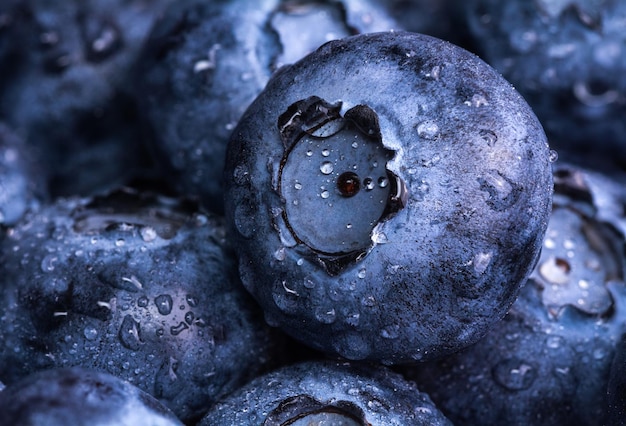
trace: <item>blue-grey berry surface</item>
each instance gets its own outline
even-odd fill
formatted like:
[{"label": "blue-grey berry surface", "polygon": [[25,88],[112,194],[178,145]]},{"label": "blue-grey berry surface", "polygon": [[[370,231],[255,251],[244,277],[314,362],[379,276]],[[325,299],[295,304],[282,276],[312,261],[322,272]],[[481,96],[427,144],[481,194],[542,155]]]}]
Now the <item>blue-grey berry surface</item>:
[{"label": "blue-grey berry surface", "polygon": [[393,425],[451,425],[426,394],[419,391],[415,384],[407,381],[400,375],[381,366],[328,361],[312,361],[287,366],[256,378],[215,405],[197,426],[232,425],[250,426],[257,425],[339,425],[344,426]]},{"label": "blue-grey berry surface", "polygon": [[542,122],[552,147],[563,153],[575,153],[581,155],[580,165],[585,168],[592,159],[602,167],[612,164],[626,170],[626,121],[624,117],[626,113],[626,56],[624,22],[626,18],[626,3],[621,0],[568,0],[564,1],[542,0],[525,1],[473,0],[465,3],[468,25],[478,51],[482,58],[500,71],[524,96]]},{"label": "blue-grey berry surface", "polygon": [[197,419],[218,398],[234,389],[269,365],[275,345],[273,334],[263,322],[259,309],[241,285],[221,219],[198,210],[191,204],[155,193],[124,189],[98,197],[61,199],[30,214],[8,230],[2,244],[0,267],[0,298],[3,309],[0,315],[0,379],[6,386],[33,372],[54,367],[80,366],[102,370],[128,381],[156,397],[183,420]]},{"label": "blue-grey berry surface", "polygon": [[182,193],[195,196],[209,209],[222,212],[223,208],[222,172],[227,142],[234,127],[245,110],[263,88],[274,71],[281,66],[294,62],[327,41],[358,33],[394,29],[396,23],[386,15],[384,7],[369,1],[297,1],[265,0],[252,2],[247,0],[209,1],[186,0],[175,3],[156,24],[138,66],[137,79],[137,94],[148,126],[154,134],[152,147],[168,174]]},{"label": "blue-grey berry surface", "polygon": [[462,48],[431,37],[407,32],[385,32],[354,36],[327,43],[302,60],[277,72],[241,119],[229,143],[224,177],[226,213],[243,283],[264,308],[267,321],[317,349],[355,360],[376,360],[388,363],[421,361],[448,354],[477,341],[509,309],[538,256],[550,211],[552,187],[551,153],[539,122],[519,94],[489,66]]},{"label": "blue-grey berry surface", "polygon": [[606,179],[601,187],[595,185],[596,175],[572,165],[559,165],[555,170],[555,189],[554,206],[539,261],[519,297],[503,320],[475,345],[448,358],[420,366],[406,375],[418,383],[455,424],[497,425],[508,424],[577,425],[622,424],[610,410],[623,410],[623,359],[621,338],[626,331],[626,304],[624,210],[618,220],[608,214],[606,198],[624,203],[610,194],[620,190],[623,201],[626,181]]},{"label": "blue-grey berry surface", "polygon": [[4,425],[54,426],[134,426],[139,424],[149,426],[182,426],[183,424],[173,413],[157,400],[133,385],[107,373],[78,367],[47,370],[35,373],[13,384],[0,392],[0,417]]}]

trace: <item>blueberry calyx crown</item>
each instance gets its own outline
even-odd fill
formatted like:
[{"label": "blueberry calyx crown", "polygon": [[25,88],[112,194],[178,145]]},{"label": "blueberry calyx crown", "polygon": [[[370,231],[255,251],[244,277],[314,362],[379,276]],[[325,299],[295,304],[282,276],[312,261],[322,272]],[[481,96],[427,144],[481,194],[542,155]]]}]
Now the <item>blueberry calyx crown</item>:
[{"label": "blueberry calyx crown", "polygon": [[170,239],[176,236],[178,230],[198,212],[198,207],[193,201],[176,199],[150,192],[141,192],[132,188],[125,187],[100,196],[96,196],[92,201],[72,212],[74,220],[73,230],[80,233],[98,233],[117,229],[138,228],[142,236],[153,234],[164,239]]},{"label": "blueberry calyx crown", "polygon": [[354,106],[341,115],[342,102],[330,103],[316,96],[312,96],[290,105],[278,119],[277,125],[284,148],[276,188],[283,200],[284,207],[279,219],[283,221],[290,234],[304,250],[303,255],[316,258],[330,275],[336,275],[344,268],[363,258],[374,244],[372,236],[377,225],[386,220],[404,207],[408,196],[405,183],[385,166],[395,154],[383,145],[378,116],[372,109],[365,105]]},{"label": "blueberry calyx crown", "polygon": [[311,424],[327,424],[339,424],[347,426],[372,426],[366,420],[363,411],[356,405],[348,401],[338,401],[333,404],[325,404],[305,394],[291,397],[284,400],[269,414],[263,424],[263,426],[303,426]]}]

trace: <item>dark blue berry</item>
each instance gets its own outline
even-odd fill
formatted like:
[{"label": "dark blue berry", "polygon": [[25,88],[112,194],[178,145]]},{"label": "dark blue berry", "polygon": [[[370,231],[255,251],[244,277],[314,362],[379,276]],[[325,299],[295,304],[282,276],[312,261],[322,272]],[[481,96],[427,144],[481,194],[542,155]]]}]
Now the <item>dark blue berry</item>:
[{"label": "dark blue berry", "polygon": [[603,168],[610,164],[626,169],[626,143],[623,136],[626,132],[626,80],[622,77],[626,71],[626,56],[624,49],[626,34],[623,30],[623,23],[626,18],[626,3],[620,0],[594,1],[551,1],[547,0],[527,1],[472,0],[466,3],[469,26],[482,57],[510,80],[530,104],[543,125],[553,148],[557,149],[564,159],[575,153],[584,167],[593,162]]},{"label": "dark blue berry", "polygon": [[240,271],[244,284],[264,308],[267,321],[315,348],[349,358],[402,362],[433,358],[453,352],[478,340],[493,323],[503,317],[538,257],[551,203],[552,180],[549,150],[541,127],[526,103],[494,70],[465,50],[433,38],[412,33],[390,32],[356,36],[328,43],[300,61],[277,72],[240,121],[229,143],[225,173],[226,212],[240,259]]},{"label": "dark blue berry", "polygon": [[449,425],[450,423],[432,403],[427,394],[421,393],[414,384],[406,381],[398,374],[376,365],[361,365],[345,363],[314,361],[288,366],[255,379],[215,405],[198,426],[221,425],[320,425],[324,424],[355,426],[380,425]]},{"label": "dark blue berry", "polygon": [[0,324],[0,380],[8,385],[32,372],[53,367],[80,366],[99,369],[129,381],[160,400],[185,421],[197,418],[219,397],[232,390],[268,365],[275,343],[268,327],[264,326],[257,307],[240,284],[221,220],[196,209],[193,204],[154,193],[138,192],[128,189],[93,198],[62,199],[31,214],[8,230],[1,247],[1,282],[0,303],[5,306]]},{"label": "dark blue berry", "polygon": [[[625,330],[626,310],[626,261],[623,204],[626,180],[603,179],[600,187],[596,176],[574,166],[561,165],[555,169],[555,188],[554,207],[545,237],[541,256],[521,294],[503,321],[495,325],[486,337],[471,347],[443,360],[418,366],[408,377],[418,382],[454,423],[463,424],[499,425],[505,424],[580,425],[607,424],[606,408],[609,402],[606,390],[611,378],[611,364]],[[622,203],[619,222],[612,215],[609,201]],[[615,192],[621,193],[621,199],[612,197]]]},{"label": "dark blue berry", "polygon": [[177,2],[156,26],[139,65],[137,94],[148,122],[154,134],[155,151],[181,192],[198,197],[210,210],[223,211],[222,172],[227,142],[233,129],[246,108],[263,88],[274,71],[281,66],[295,61],[327,41],[356,33],[393,28],[393,21],[369,2],[349,0],[337,1],[293,1],[265,0],[253,2],[237,0],[226,2],[186,1]]},{"label": "dark blue berry", "polygon": [[179,426],[183,425],[171,411],[154,398],[133,385],[114,376],[94,370],[76,367],[48,370],[35,373],[9,386],[0,393],[0,417],[4,425],[54,426],[132,426],[140,424],[146,425]]}]

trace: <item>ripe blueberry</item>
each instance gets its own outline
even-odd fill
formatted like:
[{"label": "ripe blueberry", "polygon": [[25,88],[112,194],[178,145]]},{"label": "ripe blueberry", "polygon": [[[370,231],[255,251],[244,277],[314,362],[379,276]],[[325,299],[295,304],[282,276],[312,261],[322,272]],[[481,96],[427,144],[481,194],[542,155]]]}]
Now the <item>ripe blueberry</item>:
[{"label": "ripe blueberry", "polygon": [[[605,179],[600,187],[593,185],[596,178],[580,168],[563,164],[555,170],[555,187],[554,206],[543,245],[541,257],[522,292],[503,321],[499,323],[478,343],[448,358],[419,366],[408,377],[418,382],[453,422],[460,424],[500,425],[507,424],[577,425],[620,424],[607,422],[606,409],[609,402],[606,391],[609,384],[611,363],[625,329],[626,311],[626,271],[625,235],[618,222],[613,221],[609,214],[607,198],[617,201],[607,189],[619,190],[625,197],[624,183]],[[622,224],[625,212],[621,210]]]},{"label": "ripe blueberry", "polygon": [[269,327],[264,327],[257,307],[237,279],[232,252],[224,237],[224,228],[220,219],[197,210],[194,205],[156,193],[121,190],[98,197],[61,199],[28,215],[9,230],[1,245],[0,302],[4,308],[0,325],[0,380],[8,385],[32,372],[53,367],[81,366],[102,370],[129,381],[156,397],[185,421],[196,419],[218,398],[233,389],[269,364],[274,343]]},{"label": "ripe blueberry", "polygon": [[232,130],[247,107],[264,87],[273,72],[282,65],[294,62],[328,40],[356,33],[392,29],[394,22],[369,1],[297,1],[265,0],[259,1],[237,0],[226,2],[188,1],[176,2],[156,26],[139,64],[138,93],[149,127],[153,129],[155,151],[181,192],[196,196],[211,210],[223,211],[222,175],[226,146]]},{"label": "ripe blueberry", "polygon": [[165,406],[148,394],[131,384],[111,375],[93,370],[76,367],[48,370],[35,373],[9,386],[0,393],[0,414],[3,424],[10,425],[50,426],[83,425],[106,426],[133,426],[138,424],[160,426],[180,426],[184,425]]},{"label": "ripe blueberry", "polygon": [[351,426],[384,425],[450,425],[448,421],[432,403],[428,396],[418,390],[414,383],[407,382],[400,375],[379,366],[319,361],[311,361],[285,367],[255,379],[215,405],[198,426],[221,425],[235,425],[249,426],[262,424],[275,426],[326,424]]},{"label": "ripe blueberry", "polygon": [[626,2],[619,0],[595,1],[553,1],[547,0],[525,1],[473,0],[465,3],[470,28],[483,58],[502,73],[525,97],[542,123],[553,147],[563,156],[575,153],[582,157],[581,164],[586,167],[592,159],[604,169],[611,162],[626,170],[626,145],[623,136],[626,132],[626,80],[622,77],[626,71],[626,54],[624,48],[626,40],[623,23],[626,18]]},{"label": "ripe blueberry", "polygon": [[549,149],[542,128],[526,103],[495,71],[467,51],[431,37],[405,32],[389,32],[355,36],[327,43],[302,60],[277,72],[241,119],[230,140],[225,169],[226,213],[240,260],[240,274],[245,285],[264,308],[267,321],[317,349],[349,358],[402,362],[434,358],[450,353],[477,341],[493,323],[502,318],[514,300],[538,256],[551,205],[552,180]]}]

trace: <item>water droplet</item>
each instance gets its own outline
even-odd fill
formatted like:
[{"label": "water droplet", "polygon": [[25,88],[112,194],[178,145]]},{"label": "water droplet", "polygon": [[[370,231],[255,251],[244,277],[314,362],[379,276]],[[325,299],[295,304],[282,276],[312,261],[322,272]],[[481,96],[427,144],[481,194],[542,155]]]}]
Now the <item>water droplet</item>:
[{"label": "water droplet", "polygon": [[119,330],[118,335],[123,346],[129,349],[134,350],[138,350],[143,343],[141,340],[141,332],[140,323],[134,320],[131,314],[127,314],[124,318],[121,325]]},{"label": "water droplet", "polygon": [[511,358],[502,361],[497,364],[492,371],[494,379],[498,384],[509,390],[513,391],[527,389],[532,385],[537,375],[537,370],[527,363],[517,358]]},{"label": "water droplet", "polygon": [[364,186],[366,190],[370,191],[374,189],[375,187],[375,185],[372,178],[368,177],[369,178],[365,178],[363,182],[363,186]]},{"label": "water droplet", "polygon": [[481,129],[479,133],[482,140],[487,143],[488,146],[493,147],[497,141],[497,136],[493,131],[485,129]]},{"label": "water droplet", "polygon": [[91,341],[97,338],[98,332],[96,328],[91,326],[87,326],[86,328],[85,326],[83,333],[86,339]]},{"label": "water droplet", "polygon": [[145,226],[140,229],[140,234],[142,239],[146,242],[150,242],[156,239],[157,235],[157,233],[155,229],[149,226]]},{"label": "water droplet", "polygon": [[474,257],[472,262],[475,270],[478,274],[483,274],[486,270],[490,263],[493,255],[492,252],[485,253],[477,253]]},{"label": "water droplet", "polygon": [[306,156],[311,157],[313,155],[313,151],[311,150],[307,150],[306,152]]},{"label": "water droplet", "polygon": [[549,161],[552,163],[556,162],[558,159],[558,152],[555,150],[551,149],[549,153]]},{"label": "water droplet", "polygon": [[357,274],[358,279],[359,278],[362,279],[366,277],[366,269],[364,268],[360,268]]},{"label": "water droplet", "polygon": [[125,240],[121,238],[115,241],[115,245],[118,247],[120,247],[124,246],[125,242]]},{"label": "water droplet", "polygon": [[171,295],[163,294],[158,296],[154,300],[154,301],[158,311],[161,315],[168,315],[172,312],[173,301]]},{"label": "water droplet", "polygon": [[298,182],[297,181],[294,185],[294,188],[297,190],[301,190],[302,188],[302,184]]},{"label": "water droplet", "polygon": [[351,145],[352,147],[356,149],[356,147],[357,149],[359,145],[357,141],[354,141]]},{"label": "water droplet", "polygon": [[322,191],[320,195],[321,197],[321,198],[325,199],[329,198],[330,194],[331,193],[327,190],[323,190],[325,191]]},{"label": "water droplet", "polygon": [[328,175],[332,173],[334,169],[332,162],[328,161],[321,163],[320,169],[321,173],[325,175]]},{"label": "water droplet", "polygon": [[235,225],[238,231],[243,237],[248,238],[252,237],[255,232],[255,223],[256,209],[249,200],[245,200],[236,206],[234,214],[234,219]]},{"label": "water droplet", "polygon": [[400,329],[399,325],[395,324],[394,325],[390,325],[383,328],[380,333],[381,337],[385,338],[386,339],[395,339],[399,337],[399,333]]},{"label": "water droplet", "polygon": [[144,308],[148,306],[149,302],[149,298],[144,295],[145,296],[140,296],[137,301],[137,305],[140,307]]},{"label": "water droplet", "polygon": [[41,268],[43,272],[50,272],[54,271],[56,263],[58,262],[58,256],[57,256],[53,254],[48,254],[42,259],[41,264]]},{"label": "water droplet", "polygon": [[546,346],[551,349],[555,349],[559,348],[562,344],[564,339],[560,336],[548,336],[546,340]]},{"label": "water droplet", "polygon": [[378,179],[378,184],[380,188],[384,188],[388,186],[389,182],[389,180],[388,178],[383,176]]},{"label": "water droplet", "polygon": [[329,324],[333,323],[336,319],[336,314],[335,309],[331,308],[326,308],[320,307],[315,309],[315,318],[320,322],[325,324]]},{"label": "water droplet", "polygon": [[189,325],[186,323],[181,321],[178,325],[170,327],[170,332],[173,336],[177,336],[178,335],[185,330],[189,329]]},{"label": "water droplet", "polygon": [[417,125],[417,130],[418,136],[424,139],[430,140],[434,139],[438,136],[439,132],[439,127],[434,121],[428,120]]},{"label": "water droplet", "polygon": [[191,325],[192,324],[195,317],[194,313],[190,311],[186,313],[184,319],[185,317],[185,322],[189,325]]},{"label": "water droplet", "polygon": [[542,277],[550,283],[563,285],[568,283],[571,269],[570,263],[563,259],[554,257],[550,257],[540,265],[539,272]]},{"label": "water droplet", "polygon": [[243,186],[249,183],[250,177],[249,173],[246,167],[242,165],[238,165],[234,168],[233,173],[233,180],[237,185],[242,186]]},{"label": "water droplet", "polygon": [[187,295],[186,298],[187,304],[191,307],[195,307],[198,305],[198,301],[195,297],[191,295]]},{"label": "water droplet", "polygon": [[281,261],[285,260],[286,256],[286,251],[284,247],[282,247],[280,248],[274,252],[274,258],[279,261]]},{"label": "water droplet", "polygon": [[328,157],[330,154],[330,150],[328,149],[323,149],[321,153],[323,157]]},{"label": "water droplet", "polygon": [[495,170],[493,170],[481,178],[476,179],[480,185],[480,190],[487,192],[489,197],[486,201],[489,207],[497,211],[503,211],[509,208],[515,204],[519,198],[520,192],[517,184],[515,184],[501,173]]},{"label": "water droplet", "polygon": [[606,352],[604,348],[598,348],[594,349],[592,354],[594,359],[596,360],[600,360],[604,358],[606,356]]}]

